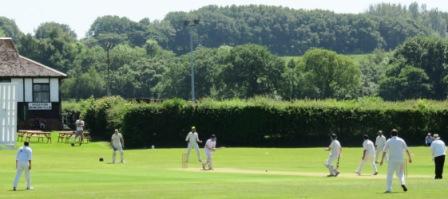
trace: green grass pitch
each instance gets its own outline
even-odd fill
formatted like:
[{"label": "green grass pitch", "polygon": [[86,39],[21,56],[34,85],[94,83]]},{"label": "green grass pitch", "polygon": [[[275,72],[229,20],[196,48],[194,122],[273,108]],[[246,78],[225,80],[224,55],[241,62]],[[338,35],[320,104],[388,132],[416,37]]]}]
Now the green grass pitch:
[{"label": "green grass pitch", "polygon": [[[109,164],[112,152],[106,142],[84,144],[80,147],[72,147],[67,144],[46,144],[30,143],[33,150],[33,159],[32,179],[34,190],[26,191],[23,176],[16,192],[11,191],[15,171],[14,167],[15,151],[0,151],[0,198],[43,198],[74,198],[78,199],[93,198],[228,198],[236,199],[243,198],[326,198],[362,199],[377,198],[447,198],[448,180],[433,181],[433,164],[428,147],[411,147],[415,163],[409,165],[408,192],[403,194],[397,179],[394,179],[394,193],[385,195],[385,174],[386,166],[380,167],[380,176],[369,176],[371,170],[369,166],[364,167],[364,176],[356,176],[354,172],[361,158],[361,148],[343,148],[343,155],[341,159],[341,175],[336,178],[326,178],[327,170],[323,165],[328,153],[322,148],[283,149],[279,148],[221,148],[215,154],[215,171],[201,171],[193,152],[190,158],[190,168],[181,170],[181,155],[184,149],[165,149],[125,150],[125,164]],[[98,162],[99,157],[103,157],[106,162]]]}]

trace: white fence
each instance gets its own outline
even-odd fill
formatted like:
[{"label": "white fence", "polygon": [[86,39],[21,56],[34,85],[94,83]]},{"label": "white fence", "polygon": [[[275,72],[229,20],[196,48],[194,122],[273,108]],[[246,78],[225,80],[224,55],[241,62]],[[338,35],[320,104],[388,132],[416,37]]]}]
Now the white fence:
[{"label": "white fence", "polygon": [[0,83],[0,149],[7,148],[13,148],[16,142],[17,122],[17,106],[16,91],[15,84],[7,83]]}]

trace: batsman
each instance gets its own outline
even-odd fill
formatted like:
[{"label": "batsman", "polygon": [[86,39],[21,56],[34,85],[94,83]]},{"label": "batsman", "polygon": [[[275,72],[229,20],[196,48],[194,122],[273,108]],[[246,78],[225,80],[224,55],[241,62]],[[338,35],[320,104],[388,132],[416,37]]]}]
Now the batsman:
[{"label": "batsman", "polygon": [[207,140],[205,145],[204,148],[207,159],[205,163],[202,164],[203,170],[213,170],[213,154],[216,149],[216,141],[217,139],[215,135],[213,133],[210,138],[210,139]]},{"label": "batsman", "polygon": [[[328,177],[336,177],[338,176],[340,172],[338,171],[339,163],[340,156],[342,149],[340,142],[337,139],[337,135],[333,133],[333,134],[330,135],[331,141],[331,145],[330,143],[329,147],[325,150],[330,151],[329,156],[325,164],[325,166],[329,169],[330,175],[329,173]],[[337,162],[335,168],[334,164],[335,160]]]}]

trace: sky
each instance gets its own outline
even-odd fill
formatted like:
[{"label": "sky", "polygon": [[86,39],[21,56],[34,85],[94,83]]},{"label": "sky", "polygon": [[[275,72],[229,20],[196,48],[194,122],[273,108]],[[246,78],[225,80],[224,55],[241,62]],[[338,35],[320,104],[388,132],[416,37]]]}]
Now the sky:
[{"label": "sky", "polygon": [[137,21],[145,17],[151,20],[162,19],[168,12],[175,11],[191,11],[207,5],[218,5],[222,6],[231,5],[240,5],[257,4],[283,6],[298,9],[319,9],[330,10],[339,13],[358,13],[366,11],[371,4],[375,4],[383,2],[390,3],[398,3],[407,5],[413,2],[423,3],[427,5],[429,9],[434,8],[448,12],[448,0],[124,0],[20,0],[0,0],[0,15],[15,20],[20,30],[26,33],[32,33],[41,23],[50,21],[67,24],[77,33],[78,37],[84,37],[90,26],[97,17],[107,15],[115,15],[128,17],[132,20]]}]

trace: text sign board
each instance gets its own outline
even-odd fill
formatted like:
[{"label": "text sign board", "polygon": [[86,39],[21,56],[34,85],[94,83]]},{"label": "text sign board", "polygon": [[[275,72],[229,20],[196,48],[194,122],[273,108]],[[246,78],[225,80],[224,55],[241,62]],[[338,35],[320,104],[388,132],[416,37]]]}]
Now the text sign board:
[{"label": "text sign board", "polygon": [[16,140],[17,124],[17,105],[16,86],[15,84],[7,83],[0,83],[0,150],[6,146],[8,148],[13,148],[15,144]]},{"label": "text sign board", "polygon": [[50,103],[28,103],[28,110],[52,110],[52,104]]}]

